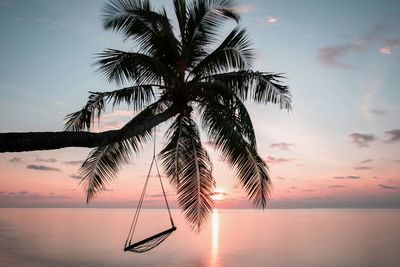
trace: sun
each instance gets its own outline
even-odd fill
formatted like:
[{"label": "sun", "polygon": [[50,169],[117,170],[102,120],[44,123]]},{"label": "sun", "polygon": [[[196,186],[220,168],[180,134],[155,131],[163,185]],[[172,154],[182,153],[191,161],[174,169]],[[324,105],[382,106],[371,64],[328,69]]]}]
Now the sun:
[{"label": "sun", "polygon": [[225,190],[218,188],[217,187],[211,197],[214,201],[220,201],[225,199],[226,194]]}]

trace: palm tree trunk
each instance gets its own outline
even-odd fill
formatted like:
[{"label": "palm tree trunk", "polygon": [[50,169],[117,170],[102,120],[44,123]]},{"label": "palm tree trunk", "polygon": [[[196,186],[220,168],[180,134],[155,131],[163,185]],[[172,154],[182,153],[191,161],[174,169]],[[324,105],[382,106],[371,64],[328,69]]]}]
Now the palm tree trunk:
[{"label": "palm tree trunk", "polygon": [[150,129],[174,116],[178,113],[178,109],[173,106],[163,112],[150,116],[141,116],[142,113],[140,113],[119,130],[113,130],[96,133],[79,131],[81,132],[69,132],[65,131],[59,132],[37,132],[5,133],[0,133],[0,153],[7,152],[16,152],[40,150],[49,150],[70,147],[96,147],[127,139],[135,136],[149,129]]}]

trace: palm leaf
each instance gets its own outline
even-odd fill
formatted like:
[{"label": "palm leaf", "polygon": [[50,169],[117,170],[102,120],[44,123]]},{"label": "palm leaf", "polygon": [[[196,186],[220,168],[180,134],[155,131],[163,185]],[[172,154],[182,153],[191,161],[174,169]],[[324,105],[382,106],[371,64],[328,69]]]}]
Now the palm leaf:
[{"label": "palm leaf", "polygon": [[115,0],[107,4],[104,10],[104,17],[103,24],[106,29],[110,29],[116,32],[122,32],[126,38],[132,38],[139,46],[139,50],[140,52],[157,58],[167,65],[171,62],[174,63],[178,57],[179,46],[178,41],[174,36],[170,22],[164,9],[158,12],[154,11],[149,1],[131,0]]},{"label": "palm leaf", "polygon": [[105,101],[104,96],[100,93],[91,93],[88,100],[87,104],[79,111],[69,114],[65,118],[66,122],[64,128],[67,131],[73,131],[90,130],[90,129],[95,117],[100,118],[101,113],[105,111]]},{"label": "palm leaf", "polygon": [[195,123],[190,117],[181,114],[176,120],[169,130],[170,136],[168,144],[160,153],[160,158],[168,176],[173,184],[177,187],[178,199],[179,203],[183,210],[186,218],[191,225],[192,229],[199,231],[201,227],[207,220],[211,212],[213,205],[212,194],[215,184],[212,175],[212,165],[207,152],[201,143],[199,132]]},{"label": "palm leaf", "polygon": [[208,101],[204,101],[199,104],[199,108],[203,125],[207,130],[209,138],[215,145],[217,149],[222,155],[223,159],[228,161],[231,167],[235,168],[237,177],[246,191],[254,206],[264,208],[267,202],[270,190],[270,179],[267,166],[257,152],[255,146],[248,142],[241,132],[242,122],[235,112],[227,106],[220,103],[209,98]]},{"label": "palm leaf", "polygon": [[98,71],[110,82],[114,81],[118,84],[122,84],[125,82],[133,82],[137,84],[147,84],[149,83],[160,84],[167,79],[171,74],[166,65],[155,57],[152,57],[145,54],[112,49],[108,49],[98,54],[99,60],[95,63],[99,66]]},{"label": "palm leaf", "polygon": [[289,91],[289,87],[282,84],[280,79],[284,78],[281,74],[277,74],[264,72],[257,72],[249,70],[245,70],[241,71],[236,71],[220,74],[211,75],[200,79],[203,81],[218,81],[223,83],[243,100],[251,99],[259,103],[265,104],[269,102],[275,104],[279,104],[281,109],[291,110],[291,95]]},{"label": "palm leaf", "polygon": [[251,43],[245,29],[240,27],[235,27],[220,45],[215,50],[200,61],[195,63],[195,66],[192,72],[195,77],[194,79],[198,79],[204,74],[208,75],[234,70],[241,70],[248,69],[251,65],[254,59],[254,51],[251,47]]},{"label": "palm leaf", "polygon": [[[215,111],[218,107],[222,107],[225,109],[229,109],[231,114],[235,119],[236,124],[233,125],[234,129],[240,133],[250,145],[254,148],[256,147],[256,138],[251,118],[244,104],[238,96],[229,88],[224,84],[224,83],[217,81],[211,82],[197,82],[189,83],[193,91],[195,102],[199,103],[201,107],[203,104],[201,103],[208,103],[210,106],[214,103],[218,105],[214,108]],[[208,108],[205,106],[203,106],[203,108]]]},{"label": "palm leaf", "polygon": [[122,164],[126,164],[130,162],[131,155],[135,147],[139,145],[136,141],[138,139],[131,139],[113,143],[93,149],[87,158],[83,163],[79,171],[79,175],[81,178],[81,183],[83,183],[85,188],[87,202],[95,196],[99,192],[105,189],[105,184],[115,178],[121,168]]},{"label": "palm leaf", "polygon": [[153,87],[158,85],[138,85],[107,92],[91,92],[87,104],[79,111],[67,115],[65,119],[66,121],[64,128],[67,131],[73,131],[90,130],[94,120],[96,118],[100,120],[101,113],[105,111],[105,104],[112,102],[112,106],[114,107],[123,103],[127,104],[137,111],[142,109],[154,101],[155,97]]},{"label": "palm leaf", "polygon": [[[152,128],[150,128],[131,138],[105,145],[100,146],[92,150],[88,157],[81,166],[79,173],[82,182],[85,186],[88,201],[96,195],[96,194],[104,189],[105,184],[115,178],[122,165],[130,162],[130,159],[133,153],[137,153],[145,142],[151,138]],[[134,119],[138,119],[150,117],[161,111],[161,112],[170,107],[171,103],[167,100],[162,98],[151,105],[137,115]]]},{"label": "palm leaf", "polygon": [[202,58],[206,55],[204,48],[213,44],[218,38],[218,30],[222,28],[224,22],[230,20],[239,21],[239,14],[234,9],[235,2],[230,0],[201,0],[197,1],[192,1],[187,8],[188,16],[184,38],[182,38],[182,44],[184,53],[183,56],[189,62],[196,62],[198,58]]}]

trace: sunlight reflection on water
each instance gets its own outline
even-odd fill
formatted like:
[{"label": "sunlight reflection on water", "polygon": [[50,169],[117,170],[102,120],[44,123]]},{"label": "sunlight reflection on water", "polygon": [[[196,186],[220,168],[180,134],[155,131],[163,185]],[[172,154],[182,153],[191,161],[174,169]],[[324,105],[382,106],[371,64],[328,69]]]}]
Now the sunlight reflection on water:
[{"label": "sunlight reflection on water", "polygon": [[219,214],[219,210],[215,209],[212,214],[212,229],[211,234],[212,236],[211,241],[212,239],[211,246],[211,252],[210,267],[219,267],[218,263],[219,243],[219,231],[220,225]]}]

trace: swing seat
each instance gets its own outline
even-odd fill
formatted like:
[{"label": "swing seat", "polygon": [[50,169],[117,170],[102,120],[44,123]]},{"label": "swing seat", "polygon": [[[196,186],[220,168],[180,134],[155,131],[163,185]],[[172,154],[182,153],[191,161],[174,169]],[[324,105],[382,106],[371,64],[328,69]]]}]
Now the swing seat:
[{"label": "swing seat", "polygon": [[124,247],[124,251],[128,251],[132,252],[141,253],[146,252],[156,247],[164,241],[171,233],[177,229],[175,226],[171,227],[171,228],[154,235],[140,241],[136,242],[133,244],[128,244]]},{"label": "swing seat", "polygon": [[[124,251],[140,253],[146,252],[156,247],[166,240],[169,235],[177,229],[174,224],[173,220],[169,206],[164,188],[159,170],[156,158],[155,145],[155,131],[154,133],[154,139],[153,158],[148,173],[136,211],[133,219],[131,225],[128,236],[125,242]],[[154,163],[160,183],[165,202],[168,212],[171,224],[171,228],[134,243],[132,245],[131,242],[133,237],[140,213],[145,195],[151,172]]]}]

